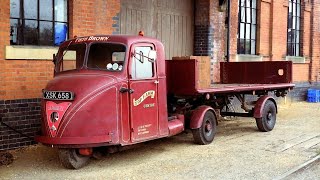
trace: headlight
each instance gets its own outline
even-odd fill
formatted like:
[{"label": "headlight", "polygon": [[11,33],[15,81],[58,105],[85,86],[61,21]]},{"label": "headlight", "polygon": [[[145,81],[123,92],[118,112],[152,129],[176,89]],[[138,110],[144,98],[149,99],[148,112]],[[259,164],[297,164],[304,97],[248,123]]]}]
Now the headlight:
[{"label": "headlight", "polygon": [[50,116],[50,120],[54,123],[58,121],[59,119],[59,114],[56,112],[52,112]]}]

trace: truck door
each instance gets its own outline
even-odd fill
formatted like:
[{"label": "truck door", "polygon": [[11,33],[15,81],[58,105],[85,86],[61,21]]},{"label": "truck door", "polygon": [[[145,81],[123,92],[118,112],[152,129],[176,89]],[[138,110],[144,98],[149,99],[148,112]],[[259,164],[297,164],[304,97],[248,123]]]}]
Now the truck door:
[{"label": "truck door", "polygon": [[130,109],[131,131],[132,129],[131,138],[132,142],[140,141],[153,138],[158,136],[158,82],[156,70],[156,63],[147,58],[150,50],[154,50],[154,46],[151,44],[145,44],[137,44],[132,47],[131,54],[131,59],[129,67],[129,72],[130,76],[129,81],[129,88],[131,89],[130,96]]}]

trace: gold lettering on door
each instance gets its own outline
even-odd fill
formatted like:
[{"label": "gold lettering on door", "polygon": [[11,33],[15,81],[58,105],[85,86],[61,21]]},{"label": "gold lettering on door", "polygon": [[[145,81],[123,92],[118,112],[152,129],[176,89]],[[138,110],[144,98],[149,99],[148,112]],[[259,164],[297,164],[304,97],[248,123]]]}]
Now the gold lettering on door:
[{"label": "gold lettering on door", "polygon": [[154,90],[150,90],[146,92],[139,98],[137,100],[133,99],[133,105],[136,106],[140,105],[146,98],[151,97],[153,99],[155,95],[155,91]]}]

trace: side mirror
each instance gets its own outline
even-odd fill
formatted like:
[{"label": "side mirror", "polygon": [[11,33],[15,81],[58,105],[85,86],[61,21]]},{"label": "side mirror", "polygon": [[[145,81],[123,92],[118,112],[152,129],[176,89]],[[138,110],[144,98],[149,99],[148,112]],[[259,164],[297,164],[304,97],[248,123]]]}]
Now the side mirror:
[{"label": "side mirror", "polygon": [[53,58],[52,62],[53,62],[55,66],[57,62],[56,54],[53,54]]},{"label": "side mirror", "polygon": [[150,50],[148,56],[149,61],[154,62],[155,61],[157,56],[157,52],[154,50]]}]

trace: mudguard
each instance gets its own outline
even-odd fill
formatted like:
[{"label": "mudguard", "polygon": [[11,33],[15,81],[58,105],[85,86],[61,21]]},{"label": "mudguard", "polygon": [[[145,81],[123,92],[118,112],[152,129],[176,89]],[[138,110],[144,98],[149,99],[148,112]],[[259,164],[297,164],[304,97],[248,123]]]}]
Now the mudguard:
[{"label": "mudguard", "polygon": [[266,96],[268,95],[264,96],[263,96],[259,98],[255,105],[253,115],[254,118],[262,118],[263,110],[264,106],[267,101],[267,100],[271,100],[275,105],[276,109],[276,113],[278,112],[277,108],[277,104],[275,100],[272,96]]},{"label": "mudguard", "polygon": [[200,128],[205,114],[208,110],[213,112],[215,117],[216,117],[217,120],[217,118],[216,114],[213,108],[212,107],[203,105],[204,106],[200,106],[193,111],[190,119],[190,129],[195,129]]}]

